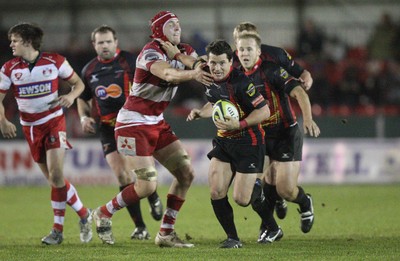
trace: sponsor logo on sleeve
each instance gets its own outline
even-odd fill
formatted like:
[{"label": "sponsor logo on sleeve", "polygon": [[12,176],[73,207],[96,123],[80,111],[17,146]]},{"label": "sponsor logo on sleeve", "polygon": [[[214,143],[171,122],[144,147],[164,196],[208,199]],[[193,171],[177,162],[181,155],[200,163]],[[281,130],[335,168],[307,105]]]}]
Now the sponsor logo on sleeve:
[{"label": "sponsor logo on sleeve", "polygon": [[280,70],[280,77],[283,79],[287,79],[289,76],[288,72],[284,69],[282,67]]},{"label": "sponsor logo on sleeve", "polygon": [[247,90],[246,92],[249,97],[250,97],[254,96],[256,92],[256,88],[253,83],[250,83],[248,87],[247,86]]}]

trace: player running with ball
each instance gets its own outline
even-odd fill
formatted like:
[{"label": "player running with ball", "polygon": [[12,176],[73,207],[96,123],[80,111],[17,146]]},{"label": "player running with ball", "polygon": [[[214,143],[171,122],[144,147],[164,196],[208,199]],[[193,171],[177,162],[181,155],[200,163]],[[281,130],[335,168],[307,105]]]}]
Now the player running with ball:
[{"label": "player running with ball", "polygon": [[238,70],[232,67],[232,56],[233,52],[229,44],[224,41],[216,41],[209,44],[206,48],[209,68],[215,83],[206,89],[206,95],[209,102],[200,109],[193,109],[187,117],[188,121],[212,116],[213,104],[222,99],[228,100],[236,106],[240,115],[239,120],[231,117],[226,116],[226,120],[215,120],[218,131],[217,135],[213,140],[213,149],[207,154],[211,161],[208,176],[213,210],[219,222],[227,235],[227,239],[221,243],[221,248],[241,248],[242,244],[238,236],[234,221],[234,213],[226,195],[234,177],[233,188],[233,199],[239,205],[245,207],[256,200],[260,200],[262,187],[254,185],[258,174],[262,173],[264,161],[265,148],[264,141],[264,131],[259,124],[269,117],[270,112],[266,101],[255,87],[251,80]]}]

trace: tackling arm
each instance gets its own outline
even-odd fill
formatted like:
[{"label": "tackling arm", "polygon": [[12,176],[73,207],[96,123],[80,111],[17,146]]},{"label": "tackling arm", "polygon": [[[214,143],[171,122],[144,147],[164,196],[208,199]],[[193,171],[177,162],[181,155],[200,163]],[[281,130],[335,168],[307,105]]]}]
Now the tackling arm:
[{"label": "tackling arm", "polygon": [[154,75],[166,81],[176,84],[187,81],[191,80],[195,80],[207,86],[209,86],[213,82],[211,74],[203,71],[201,67],[198,67],[194,70],[179,70],[171,67],[167,62],[163,61],[157,61],[152,64],[150,68],[150,72]]}]

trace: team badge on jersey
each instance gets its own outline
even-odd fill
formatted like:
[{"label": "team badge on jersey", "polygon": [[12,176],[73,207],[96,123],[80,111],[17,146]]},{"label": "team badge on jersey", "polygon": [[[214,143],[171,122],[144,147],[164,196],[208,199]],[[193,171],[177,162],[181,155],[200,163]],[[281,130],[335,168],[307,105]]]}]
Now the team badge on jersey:
[{"label": "team badge on jersey", "polygon": [[288,72],[284,69],[282,67],[280,70],[280,77],[284,78],[282,79],[287,79],[289,76]]},{"label": "team badge on jersey", "polygon": [[246,92],[250,98],[251,97],[254,96],[255,92],[256,94],[256,89],[253,83],[252,83],[247,87],[247,91]]},{"label": "team badge on jersey", "polygon": [[117,146],[118,152],[119,152],[124,155],[131,156],[136,156],[136,143],[135,138],[131,138],[122,136],[118,136],[117,142]]},{"label": "team badge on jersey", "polygon": [[14,76],[16,80],[20,80],[22,76],[22,73],[20,72],[16,73],[15,72]]},{"label": "team badge on jersey", "polygon": [[43,72],[43,76],[47,77],[51,76],[52,72],[52,69],[48,68],[44,68],[46,69],[43,69],[42,74]]}]

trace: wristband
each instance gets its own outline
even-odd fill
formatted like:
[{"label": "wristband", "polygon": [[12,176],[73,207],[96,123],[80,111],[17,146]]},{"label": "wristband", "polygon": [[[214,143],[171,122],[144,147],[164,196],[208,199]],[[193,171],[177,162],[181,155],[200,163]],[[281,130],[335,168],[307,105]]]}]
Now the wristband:
[{"label": "wristband", "polygon": [[173,58],[173,60],[178,60],[178,57],[182,55],[183,54],[179,52],[175,54]]},{"label": "wristband", "polygon": [[244,129],[244,128],[248,127],[248,124],[246,120],[245,119],[240,121],[239,122],[239,127],[240,129]]},{"label": "wristband", "polygon": [[82,116],[80,119],[81,124],[89,117],[87,116]]}]

